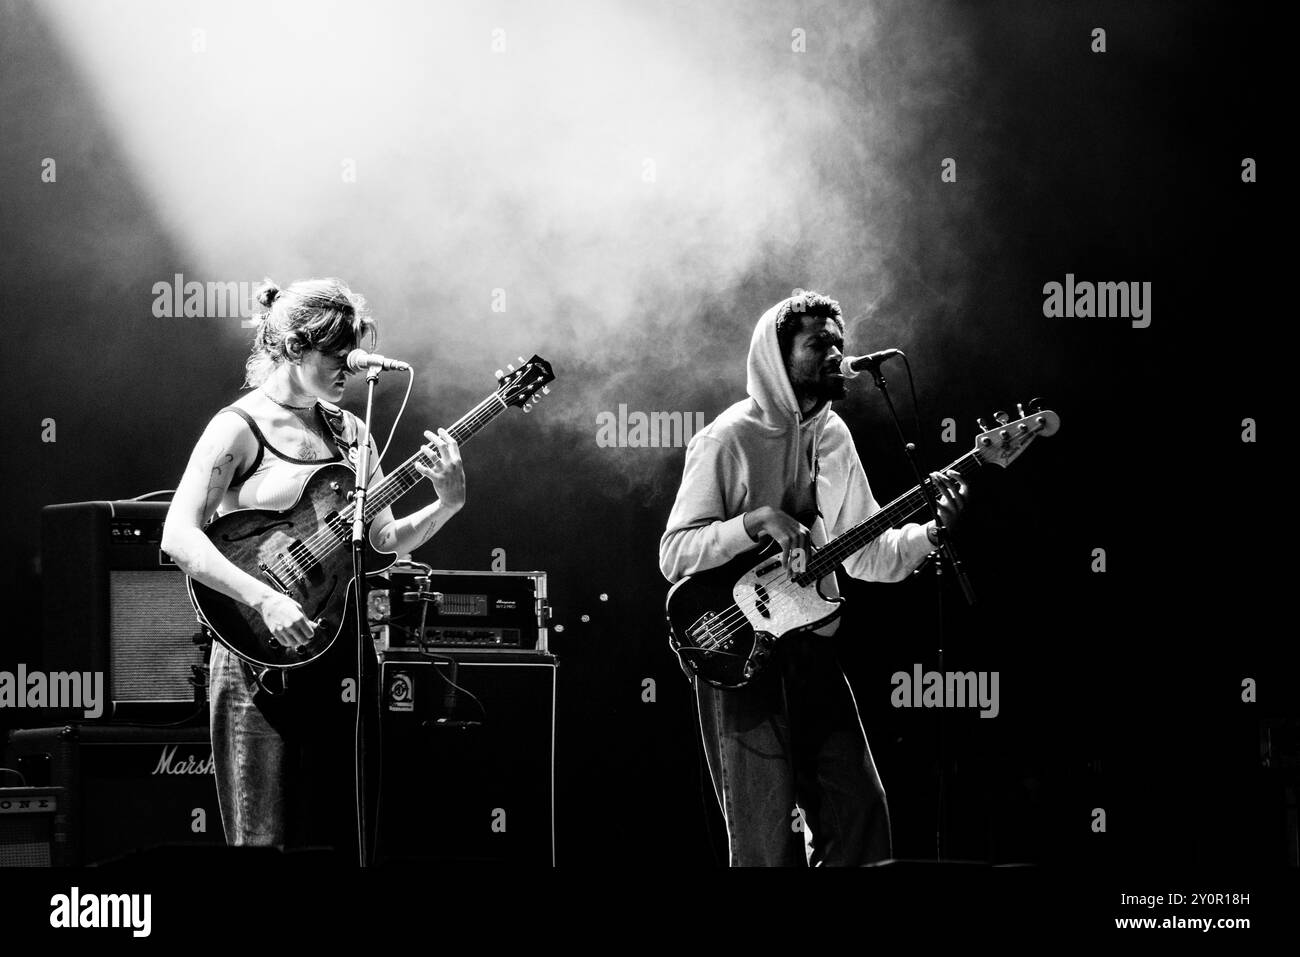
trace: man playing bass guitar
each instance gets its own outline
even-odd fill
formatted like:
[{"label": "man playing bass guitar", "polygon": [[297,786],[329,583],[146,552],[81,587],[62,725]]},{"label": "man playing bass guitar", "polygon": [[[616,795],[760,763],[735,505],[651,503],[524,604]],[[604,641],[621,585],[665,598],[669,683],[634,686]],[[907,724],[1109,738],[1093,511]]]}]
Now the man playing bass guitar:
[{"label": "man playing bass guitar", "polygon": [[[359,432],[358,418],[332,405],[342,397],[349,373],[344,358],[376,329],[362,299],[336,278],[297,282],[282,290],[271,284],[257,296],[263,308],[246,372],[250,391],[212,418],[194,448],[167,515],[161,547],[192,580],[255,609],[274,641],[291,650],[307,644],[317,627],[292,596],[243,570],[224,557],[202,530],[211,517],[239,509],[286,509],[294,505],[309,474],[328,462],[355,462]],[[373,698],[361,687],[346,693],[348,676],[356,676],[356,640],[338,639],[323,655],[298,669],[269,672],[265,677],[223,645],[214,642],[211,665],[211,734],[220,808],[226,841],[231,845],[332,846],[356,858],[357,832],[354,788],[348,786],[355,748],[356,709]],[[438,500],[399,520],[385,507],[369,526],[370,544],[385,552],[411,552],[435,534],[465,504],[465,480],[457,442],[444,430],[425,433],[429,443],[414,467],[434,484]],[[368,489],[383,480],[372,438]],[[355,636],[355,623],[345,623],[339,635]],[[367,641],[362,651],[373,660],[374,650]]]},{"label": "man playing bass guitar", "polygon": [[[844,326],[838,302],[810,291],[785,300],[765,312],[754,330],[747,362],[749,399],[731,406],[694,437],[688,447],[682,482],[660,545],[660,569],[670,583],[722,565],[768,539],[779,545],[786,565],[879,510],[846,426],[828,405],[846,395],[841,366]],[[694,684],[706,756],[727,829],[731,865],[799,866],[807,861],[796,805],[803,811],[812,839],[812,864],[858,865],[891,856],[891,836],[885,796],[850,689],[828,636],[838,628],[838,618],[810,632],[792,635],[777,643],[770,663],[748,685],[723,690],[695,677]],[[845,571],[856,578],[881,582],[905,579],[935,547],[933,523],[890,529],[845,561]],[[944,521],[951,526],[963,506],[967,488],[957,472],[931,473]],[[832,575],[824,585],[835,594]]]}]

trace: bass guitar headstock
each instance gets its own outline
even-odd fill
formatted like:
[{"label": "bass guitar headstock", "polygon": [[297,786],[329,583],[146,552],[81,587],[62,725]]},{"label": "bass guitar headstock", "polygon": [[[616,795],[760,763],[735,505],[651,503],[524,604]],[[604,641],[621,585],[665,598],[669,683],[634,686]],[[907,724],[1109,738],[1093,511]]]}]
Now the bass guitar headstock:
[{"label": "bass guitar headstock", "polygon": [[1055,434],[1060,426],[1059,416],[1055,412],[1041,408],[1043,400],[1035,398],[1029,404],[1030,411],[1027,415],[1024,405],[1017,402],[1017,413],[1020,417],[1013,421],[1008,413],[1000,411],[993,415],[998,425],[990,427],[982,417],[976,420],[981,431],[975,442],[975,452],[983,464],[994,464],[1005,468],[1028,447],[1033,440],[1040,436],[1046,437]]}]

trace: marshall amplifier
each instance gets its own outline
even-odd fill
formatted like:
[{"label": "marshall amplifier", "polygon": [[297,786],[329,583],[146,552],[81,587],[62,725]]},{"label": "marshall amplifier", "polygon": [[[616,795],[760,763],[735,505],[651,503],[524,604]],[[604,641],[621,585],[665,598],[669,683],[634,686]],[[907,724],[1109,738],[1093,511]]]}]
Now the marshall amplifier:
[{"label": "marshall amplifier", "polygon": [[102,725],[73,725],[10,732],[6,764],[19,770],[30,785],[60,787],[66,795],[67,864],[75,866],[109,860],[146,847],[181,844],[224,844],[207,727],[159,728]]},{"label": "marshall amplifier", "polygon": [[[171,704],[175,712],[196,705],[196,681],[205,681],[204,653],[193,639],[200,629],[186,590],[184,575],[161,550],[161,530],[169,504],[156,502],[104,501],[47,506],[43,509],[41,534],[44,668],[48,671],[103,672],[106,697],[103,719],[138,707]],[[206,699],[204,688],[199,688],[199,703]]]},{"label": "marshall amplifier", "polygon": [[394,649],[443,648],[510,652],[527,651],[547,652],[550,613],[546,572],[494,572],[433,569],[420,563],[405,561],[397,563],[387,574],[387,581],[372,580],[369,605],[371,626],[388,628],[386,646]]},{"label": "marshall amplifier", "polygon": [[381,663],[382,765],[376,856],[378,862],[419,861],[458,864],[517,864],[552,866],[555,861],[554,824],[554,779],[556,659],[548,654],[454,650],[446,653],[388,652]]},{"label": "marshall amplifier", "polygon": [[63,866],[66,862],[66,798],[62,788],[0,787],[0,866],[26,867]]}]

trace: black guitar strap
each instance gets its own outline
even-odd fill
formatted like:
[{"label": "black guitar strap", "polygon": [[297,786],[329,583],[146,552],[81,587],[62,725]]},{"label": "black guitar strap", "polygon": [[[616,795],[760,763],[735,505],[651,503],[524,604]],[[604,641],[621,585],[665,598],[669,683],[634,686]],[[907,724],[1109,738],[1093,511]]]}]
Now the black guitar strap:
[{"label": "black guitar strap", "polygon": [[346,415],[340,407],[318,401],[318,407],[336,445],[344,459],[355,469],[357,441],[356,429],[349,429]]}]

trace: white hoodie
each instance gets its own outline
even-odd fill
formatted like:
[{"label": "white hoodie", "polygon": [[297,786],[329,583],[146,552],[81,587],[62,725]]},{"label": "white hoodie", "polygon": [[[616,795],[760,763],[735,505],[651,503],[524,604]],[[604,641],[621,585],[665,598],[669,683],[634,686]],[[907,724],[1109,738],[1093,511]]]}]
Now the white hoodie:
[{"label": "white hoodie", "polygon": [[[789,298],[765,312],[754,330],[747,362],[749,399],[734,404],[693,437],[687,448],[683,478],[660,545],[660,569],[670,582],[723,564],[757,545],[743,528],[744,513],[765,505],[795,514],[811,507],[809,460],[817,462],[816,501],[820,514],[809,527],[814,546],[822,545],[879,510],[847,427],[826,402],[803,422],[781,355],[776,332],[777,319],[792,307]],[[899,581],[917,567],[932,550],[923,526],[911,523],[884,533],[844,562],[846,572],[856,578],[874,581]]]}]

